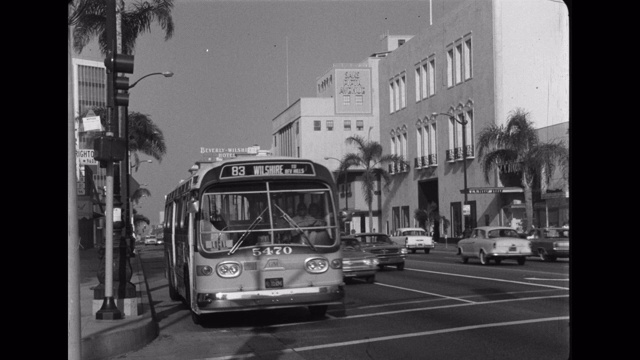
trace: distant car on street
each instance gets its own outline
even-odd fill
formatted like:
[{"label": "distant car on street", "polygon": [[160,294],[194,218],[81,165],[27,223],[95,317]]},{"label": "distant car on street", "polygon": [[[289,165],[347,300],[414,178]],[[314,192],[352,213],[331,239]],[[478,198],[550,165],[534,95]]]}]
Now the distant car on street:
[{"label": "distant car on street", "polygon": [[531,229],[528,238],[531,242],[532,252],[532,256],[539,256],[542,261],[554,261],[558,258],[569,258],[570,243],[569,242],[569,228],[553,227],[544,227],[546,228]]},{"label": "distant car on street", "polygon": [[343,275],[345,279],[359,278],[363,278],[369,283],[373,283],[375,280],[375,274],[377,271],[378,260],[377,256],[362,249],[360,241],[353,237],[349,236],[341,236],[341,245],[343,256]]},{"label": "distant car on street", "polygon": [[352,236],[359,240],[362,248],[367,251],[377,256],[379,262],[378,266],[381,270],[386,266],[394,266],[399,270],[404,270],[405,262],[407,251],[406,247],[395,243],[391,240],[387,234],[383,233],[359,233]]},{"label": "distant car on street", "polygon": [[532,255],[531,242],[526,239],[521,239],[516,231],[510,227],[490,226],[486,226],[473,229],[469,237],[461,240],[457,243],[458,250],[457,254],[462,258],[463,263],[467,263],[469,258],[479,258],[481,265],[487,265],[492,258],[496,264],[500,264],[502,260],[509,259],[515,259],[519,265],[525,265],[526,257]]},{"label": "distant car on street", "polygon": [[148,235],[145,237],[144,244],[147,245],[156,245],[157,243],[157,239],[156,235]]},{"label": "distant car on street", "polygon": [[435,244],[432,237],[428,235],[424,229],[420,228],[398,228],[391,237],[391,240],[404,246],[414,254],[418,250],[423,250],[427,255],[431,249],[435,248]]}]

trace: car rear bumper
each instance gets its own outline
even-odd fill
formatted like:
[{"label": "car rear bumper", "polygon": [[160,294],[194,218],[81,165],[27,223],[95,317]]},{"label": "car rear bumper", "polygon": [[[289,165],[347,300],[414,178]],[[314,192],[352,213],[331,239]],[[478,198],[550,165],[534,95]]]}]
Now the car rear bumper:
[{"label": "car rear bumper", "polygon": [[526,251],[528,252],[512,253],[507,253],[491,252],[486,255],[489,258],[497,257],[504,258],[514,258],[526,256],[533,256],[532,252]]}]

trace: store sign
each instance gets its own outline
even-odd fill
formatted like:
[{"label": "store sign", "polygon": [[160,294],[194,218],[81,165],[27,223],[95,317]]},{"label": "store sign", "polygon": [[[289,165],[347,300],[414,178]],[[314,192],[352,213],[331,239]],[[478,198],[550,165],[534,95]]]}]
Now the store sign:
[{"label": "store sign", "polygon": [[[481,188],[478,187],[474,188],[467,188],[467,194],[482,194],[503,193],[522,193],[523,189],[519,187],[485,187]],[[464,190],[460,190],[461,195],[465,193]]]},{"label": "store sign", "polygon": [[78,164],[81,165],[98,165],[98,163],[94,158],[94,150],[92,149],[78,149],[76,152],[76,156],[78,160]]}]

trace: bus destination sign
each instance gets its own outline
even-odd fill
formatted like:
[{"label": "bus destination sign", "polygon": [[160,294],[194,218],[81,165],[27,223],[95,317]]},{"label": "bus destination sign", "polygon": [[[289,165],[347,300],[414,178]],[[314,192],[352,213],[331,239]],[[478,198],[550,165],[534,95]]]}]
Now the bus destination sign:
[{"label": "bus destination sign", "polygon": [[299,162],[300,163],[281,163],[251,164],[235,165],[230,164],[223,167],[219,179],[257,176],[278,176],[315,175],[314,169],[312,164]]}]

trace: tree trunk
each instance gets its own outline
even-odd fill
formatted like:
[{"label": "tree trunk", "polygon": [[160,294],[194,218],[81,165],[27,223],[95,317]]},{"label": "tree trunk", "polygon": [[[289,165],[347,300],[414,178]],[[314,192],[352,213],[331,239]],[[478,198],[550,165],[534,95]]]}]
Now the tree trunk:
[{"label": "tree trunk", "polygon": [[533,219],[533,209],[532,182],[523,170],[523,182],[525,202],[526,225],[523,230],[527,232],[532,229]]}]

